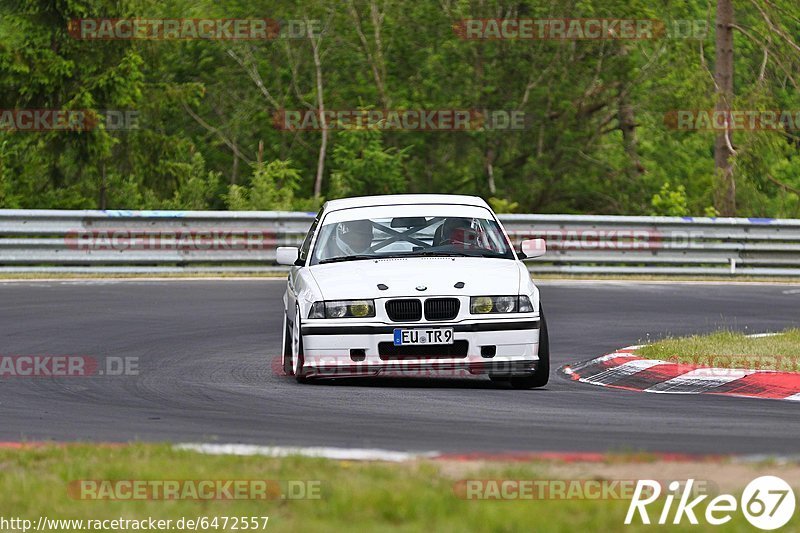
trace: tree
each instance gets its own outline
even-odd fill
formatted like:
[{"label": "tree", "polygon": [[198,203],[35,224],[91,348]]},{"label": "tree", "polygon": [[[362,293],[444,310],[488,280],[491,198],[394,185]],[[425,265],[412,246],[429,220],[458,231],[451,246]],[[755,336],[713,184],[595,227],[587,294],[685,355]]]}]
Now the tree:
[{"label": "tree", "polygon": [[[767,131],[670,128],[663,117],[674,110],[800,110],[800,26],[795,0],[743,0],[726,12],[734,0],[666,2],[643,0],[562,0],[557,10],[576,19],[656,19],[664,22],[667,35],[644,40],[465,40],[452,27],[460,19],[553,18],[553,0],[407,3],[396,0],[234,0],[222,3],[205,0],[123,0],[66,0],[22,3],[0,0],[0,109],[50,108],[131,109],[139,113],[140,128],[129,131],[108,131],[19,133],[0,130],[0,207],[124,208],[289,206],[294,209],[312,208],[326,197],[399,191],[475,194],[516,205],[516,212],[647,214],[665,182],[683,194],[686,213],[702,215],[712,203],[722,212],[742,216],[800,216],[800,125],[789,122]],[[313,22],[314,34],[262,40],[79,41],[67,35],[66,24],[72,18],[103,16],[131,18],[271,18],[298,23]],[[465,131],[342,131],[328,123],[314,131],[287,131],[274,126],[275,111],[298,110],[319,115],[321,110],[388,109],[524,112],[524,128],[512,130],[480,127]],[[711,35],[671,35],[674,22],[707,22]],[[290,161],[294,177],[284,179],[273,163]]]},{"label": "tree", "polygon": [[274,210],[289,211],[295,208],[295,193],[299,187],[300,173],[293,167],[291,161],[274,160],[267,164],[257,164],[254,170],[251,186],[230,185],[226,203],[231,210]]},{"label": "tree", "polygon": [[[732,0],[717,0],[716,19],[716,57],[714,78],[716,87],[716,100],[715,111],[726,117],[730,116],[732,110],[733,100],[734,52],[733,34],[734,30],[734,9]],[[733,165],[731,159],[735,152],[733,147],[731,122],[725,120],[725,129],[717,134],[714,147],[715,166],[720,183],[717,201],[717,208],[723,216],[734,216],[736,211],[736,189]]]},{"label": "tree", "polygon": [[407,151],[383,147],[380,131],[366,131],[346,130],[338,134],[333,153],[330,196],[334,198],[380,194],[390,194],[404,192],[407,186],[403,170],[403,163],[407,156]]}]

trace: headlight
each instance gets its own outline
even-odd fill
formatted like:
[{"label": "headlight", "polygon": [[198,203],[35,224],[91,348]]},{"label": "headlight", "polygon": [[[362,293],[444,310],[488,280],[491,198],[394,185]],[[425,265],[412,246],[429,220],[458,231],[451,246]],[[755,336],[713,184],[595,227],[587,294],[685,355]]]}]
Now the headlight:
[{"label": "headlight", "polygon": [[518,312],[534,312],[533,306],[529,297],[523,295],[519,297]]},{"label": "headlight", "polygon": [[375,311],[374,300],[341,300],[337,301],[319,301],[312,304],[308,317],[313,319],[318,318],[362,318],[375,316]]},{"label": "headlight", "polygon": [[501,313],[528,312],[533,312],[533,307],[529,297],[524,296],[487,296],[471,297],[470,302],[470,314],[476,314]]},{"label": "headlight", "polygon": [[470,312],[473,314],[483,314],[492,312],[494,305],[493,299],[490,297],[472,297],[470,303]]},{"label": "headlight", "polygon": [[509,296],[505,296],[503,297],[497,297],[494,301],[494,306],[495,310],[499,313],[503,313],[514,312],[517,306],[518,298]]}]

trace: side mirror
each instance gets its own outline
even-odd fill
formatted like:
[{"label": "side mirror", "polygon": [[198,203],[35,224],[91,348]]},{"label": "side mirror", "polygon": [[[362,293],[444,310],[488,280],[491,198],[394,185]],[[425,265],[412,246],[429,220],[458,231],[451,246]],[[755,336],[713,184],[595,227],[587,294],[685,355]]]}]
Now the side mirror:
[{"label": "side mirror", "polygon": [[520,255],[522,259],[531,259],[543,256],[546,252],[546,243],[545,239],[539,238],[534,239],[527,239],[520,242]]},{"label": "side mirror", "polygon": [[299,250],[297,247],[278,247],[276,253],[276,257],[277,263],[281,265],[285,265],[294,266],[297,260],[298,260]]}]

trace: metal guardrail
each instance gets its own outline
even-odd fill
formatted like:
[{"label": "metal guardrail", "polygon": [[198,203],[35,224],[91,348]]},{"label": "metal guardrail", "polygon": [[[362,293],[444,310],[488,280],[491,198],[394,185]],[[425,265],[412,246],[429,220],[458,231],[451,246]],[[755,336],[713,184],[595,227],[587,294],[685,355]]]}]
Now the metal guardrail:
[{"label": "metal guardrail", "polygon": [[[118,211],[0,210],[0,272],[253,272],[286,270],[274,265],[276,246],[299,245],[313,218],[313,213],[279,212],[181,211]],[[544,257],[528,263],[531,272],[577,273],[800,276],[800,220],[767,219],[509,214],[499,216],[514,244],[525,238],[541,237],[547,239],[548,251]]]}]

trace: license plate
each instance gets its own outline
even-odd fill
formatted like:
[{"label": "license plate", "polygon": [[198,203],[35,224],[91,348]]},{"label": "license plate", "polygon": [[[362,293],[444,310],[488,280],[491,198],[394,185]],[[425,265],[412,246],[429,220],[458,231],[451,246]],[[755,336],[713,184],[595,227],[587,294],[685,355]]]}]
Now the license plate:
[{"label": "license plate", "polygon": [[394,329],[394,345],[398,346],[403,345],[438,344],[453,344],[453,330],[450,328],[435,328],[433,329]]}]

